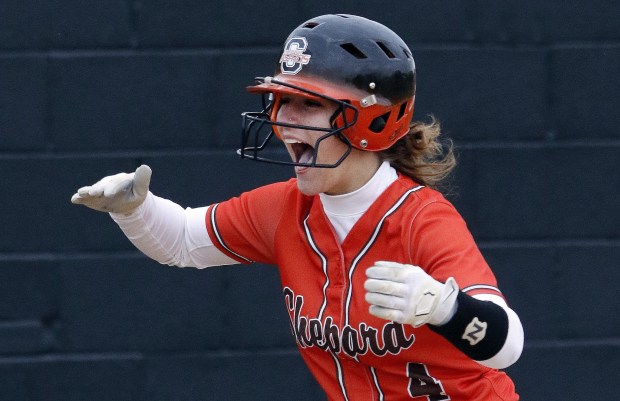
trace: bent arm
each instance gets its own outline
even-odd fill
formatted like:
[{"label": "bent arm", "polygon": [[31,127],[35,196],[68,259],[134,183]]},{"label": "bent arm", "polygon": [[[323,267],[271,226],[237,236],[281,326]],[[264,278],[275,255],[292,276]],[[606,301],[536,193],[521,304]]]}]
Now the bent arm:
[{"label": "bent arm", "polygon": [[455,313],[448,322],[439,326],[428,325],[431,329],[441,335],[472,359],[485,366],[497,369],[504,369],[515,363],[519,358],[523,350],[524,338],[523,328],[518,316],[505,302],[500,296],[486,294],[481,294],[470,297],[461,291],[457,297]]},{"label": "bent arm", "polygon": [[476,244],[463,219],[452,205],[442,200],[426,204],[413,221],[411,231],[411,251],[416,262],[428,269],[428,273],[443,283],[449,277],[453,277],[462,289],[486,283],[486,288],[473,291],[459,292],[456,302],[457,307],[451,319],[441,326],[430,326],[472,359],[485,366],[498,369],[506,368],[518,360],[522,352],[524,339],[523,328],[518,316],[507,304],[497,286],[497,280]]},{"label": "bent arm", "polygon": [[173,266],[203,268],[211,266],[234,264],[238,262],[225,255],[215,247],[206,230],[205,219],[206,207],[185,209],[170,200],[158,197],[149,192],[146,197],[145,201],[128,215],[120,213],[110,213],[111,218],[116,222],[127,237],[141,252],[160,263]]},{"label": "bent arm", "polygon": [[416,328],[425,325],[449,341],[458,349],[473,360],[485,366],[498,369],[505,368],[517,361],[523,348],[523,329],[516,313],[509,308],[501,296],[490,294],[477,294],[472,297],[460,290],[455,280],[451,277],[444,283],[437,281],[421,268],[417,266],[387,261],[378,261],[366,270],[367,279],[363,286],[367,292],[365,298],[370,305],[369,311],[372,315],[388,320],[412,325]]}]

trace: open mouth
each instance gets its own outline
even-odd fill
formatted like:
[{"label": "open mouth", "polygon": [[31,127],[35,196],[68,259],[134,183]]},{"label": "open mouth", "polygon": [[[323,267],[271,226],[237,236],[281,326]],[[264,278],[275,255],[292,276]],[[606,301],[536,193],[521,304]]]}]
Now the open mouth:
[{"label": "open mouth", "polygon": [[306,164],[311,164],[313,160],[314,152],[314,147],[306,143],[296,139],[289,138],[283,141],[288,144],[293,153],[295,163]]}]

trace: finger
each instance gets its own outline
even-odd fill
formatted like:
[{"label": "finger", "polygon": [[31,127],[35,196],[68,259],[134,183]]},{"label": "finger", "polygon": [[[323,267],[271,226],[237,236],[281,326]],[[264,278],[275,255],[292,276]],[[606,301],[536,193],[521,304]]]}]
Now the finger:
[{"label": "finger", "polygon": [[392,309],[380,307],[380,306],[371,305],[369,308],[369,313],[374,316],[387,320],[402,323],[404,323],[403,313],[400,311]]},{"label": "finger", "polygon": [[404,298],[388,295],[377,293],[369,292],[365,294],[365,299],[369,304],[395,310],[403,311],[406,306],[406,302]]},{"label": "finger", "polygon": [[376,265],[367,269],[366,272],[367,277],[370,278],[380,280],[386,280],[390,281],[403,283],[406,281],[403,273],[403,269],[391,267],[381,266],[376,266]]},{"label": "finger", "polygon": [[98,197],[102,196],[104,192],[106,187],[110,181],[116,177],[117,176],[108,176],[103,178],[94,184],[90,186],[88,191],[88,195],[94,197]]},{"label": "finger", "polygon": [[147,165],[140,165],[136,170],[134,174],[133,185],[133,190],[134,194],[138,197],[144,197],[147,195],[150,183],[152,172],[151,168]]},{"label": "finger", "polygon": [[105,210],[103,198],[99,197],[81,197],[77,193],[72,196],[71,200],[72,204],[83,205],[93,209],[103,211]]},{"label": "finger", "polygon": [[395,268],[401,268],[407,265],[396,262],[390,261],[381,261],[381,260],[375,262],[375,266],[379,266]]},{"label": "finger", "polygon": [[88,194],[91,188],[90,186],[85,186],[83,187],[82,187],[77,190],[77,194],[80,196],[85,197],[83,196],[88,196]]},{"label": "finger", "polygon": [[71,198],[71,203],[76,204],[82,204],[83,202],[83,198],[78,194],[80,193],[75,193]]},{"label": "finger", "polygon": [[389,295],[393,295],[403,297],[409,292],[406,284],[384,280],[371,279],[367,279],[364,284],[364,287],[367,291],[372,292],[381,293]]},{"label": "finger", "polygon": [[101,197],[103,193],[104,187],[100,186],[91,186],[88,191],[87,196],[92,197]]}]

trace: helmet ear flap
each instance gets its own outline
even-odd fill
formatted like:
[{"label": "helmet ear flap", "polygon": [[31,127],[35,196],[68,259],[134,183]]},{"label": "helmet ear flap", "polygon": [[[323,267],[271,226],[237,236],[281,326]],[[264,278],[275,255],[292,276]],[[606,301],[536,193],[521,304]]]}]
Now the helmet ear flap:
[{"label": "helmet ear flap", "polygon": [[[407,109],[410,108],[413,102],[410,100],[402,102],[399,106],[393,108],[388,112],[373,119],[368,128],[371,131],[375,133],[381,133],[387,125],[394,126],[399,123],[401,119],[405,116]],[[397,108],[399,113],[395,113]]]},{"label": "helmet ear flap", "polygon": [[[382,106],[376,105],[370,107],[379,108],[371,111],[360,106],[359,113],[356,114],[353,107],[340,110],[334,115],[332,125],[335,128],[342,128],[341,132],[351,143],[354,147],[362,150],[377,151],[386,149],[408,132],[410,122],[412,118],[414,99],[408,99],[401,103],[390,106]],[[351,122],[355,121],[355,125],[351,127]],[[349,123],[345,125],[345,121]]]},{"label": "helmet ear flap", "polygon": [[370,124],[368,128],[371,131],[375,133],[381,133],[387,124],[388,120],[390,116],[391,112],[388,111],[388,112],[384,114],[373,119]]}]

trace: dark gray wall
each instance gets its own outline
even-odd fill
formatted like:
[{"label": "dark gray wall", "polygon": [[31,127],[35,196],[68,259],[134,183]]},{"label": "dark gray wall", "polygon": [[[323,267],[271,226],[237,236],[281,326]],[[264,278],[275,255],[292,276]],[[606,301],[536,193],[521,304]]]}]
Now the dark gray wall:
[{"label": "dark gray wall", "polygon": [[103,400],[319,400],[324,398],[297,355],[282,302],[276,269],[262,266],[192,270],[160,266],[136,252],[108,216],[69,204],[73,191],[104,176],[148,163],[154,170],[152,191],[186,206],[200,206],[291,175],[290,169],[241,161],[233,154],[239,142],[240,112],[258,108],[258,100],[243,91],[254,76],[269,74],[282,41],[295,26],[312,16],[332,12],[345,12],[367,16],[389,25],[411,45],[418,68],[417,119],[433,112],[459,147],[458,196],[451,198],[466,218],[513,308],[521,315],[526,331],[526,348],[520,361],[509,370],[524,401],[614,399],[620,368],[620,306],[616,284],[620,279],[620,127],[620,2],[598,0],[566,2],[541,1],[499,2],[486,0],[424,1],[340,1],[338,7],[319,6],[305,1],[163,1],[159,0],[59,1],[0,1],[0,356],[0,400]]}]

